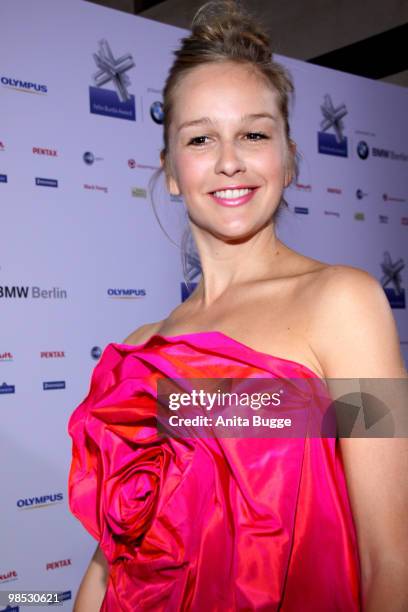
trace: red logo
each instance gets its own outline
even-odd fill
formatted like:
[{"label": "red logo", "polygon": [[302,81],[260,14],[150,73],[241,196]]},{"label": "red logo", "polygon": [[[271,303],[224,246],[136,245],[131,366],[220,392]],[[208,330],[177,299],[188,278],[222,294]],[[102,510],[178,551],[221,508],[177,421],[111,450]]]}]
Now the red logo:
[{"label": "red logo", "polygon": [[50,570],[59,569],[59,568],[68,566],[72,565],[71,559],[70,558],[62,560],[53,562],[51,562],[46,564],[46,570]]},{"label": "red logo", "polygon": [[1,140],[0,143],[0,151],[4,151],[5,150],[5,146],[3,142]]},{"label": "red logo", "polygon": [[328,187],[327,190],[328,193],[336,194],[341,195],[342,193],[342,189],[333,187]]},{"label": "red logo", "polygon": [[46,148],[37,147],[33,147],[32,152],[34,153],[32,154],[44,155],[54,157],[56,157],[58,154],[56,150],[54,150]]},{"label": "red logo", "polygon": [[9,352],[5,352],[2,354],[0,354],[0,361],[9,361],[13,360],[13,355]]},{"label": "red logo", "polygon": [[64,358],[65,356],[65,352],[63,351],[42,351],[40,354],[41,358]]},{"label": "red logo", "polygon": [[0,574],[0,583],[15,579],[19,578],[18,577],[17,572],[13,570],[3,574]]},{"label": "red logo", "polygon": [[297,189],[310,192],[312,190],[312,186],[309,184],[296,183],[296,187]]}]

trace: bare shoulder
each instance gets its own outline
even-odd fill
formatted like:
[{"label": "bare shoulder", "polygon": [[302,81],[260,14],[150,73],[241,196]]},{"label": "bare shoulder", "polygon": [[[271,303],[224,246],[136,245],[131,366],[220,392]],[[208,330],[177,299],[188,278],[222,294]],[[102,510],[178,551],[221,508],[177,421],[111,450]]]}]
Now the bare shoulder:
[{"label": "bare shoulder", "polygon": [[377,378],[403,375],[405,368],[401,354],[398,333],[393,313],[383,288],[376,278],[364,270],[352,266],[334,265],[326,268],[320,273],[315,294],[315,308],[311,325],[311,335],[314,350],[327,377],[343,377]]},{"label": "bare shoulder", "polygon": [[162,324],[162,320],[157,322],[154,322],[145,324],[139,327],[128,336],[123,342],[123,344],[134,345],[141,344],[149,339],[153,335],[158,331]]}]

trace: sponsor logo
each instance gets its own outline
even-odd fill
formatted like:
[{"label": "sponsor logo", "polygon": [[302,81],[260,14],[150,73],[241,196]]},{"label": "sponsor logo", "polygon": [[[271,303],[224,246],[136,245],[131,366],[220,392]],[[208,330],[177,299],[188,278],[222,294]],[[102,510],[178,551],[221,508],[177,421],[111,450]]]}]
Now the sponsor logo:
[{"label": "sponsor logo", "polygon": [[5,150],[5,146],[3,142],[1,140],[0,142],[0,152]]},{"label": "sponsor logo", "polygon": [[[134,96],[129,93],[128,88],[131,83],[127,72],[135,66],[132,55],[127,53],[120,57],[115,58],[107,40],[103,39],[99,43],[97,52],[92,55],[99,70],[93,76],[94,86],[89,87],[90,103],[90,113],[112,117],[135,121],[136,117]],[[116,90],[103,89],[103,86],[111,82]]]},{"label": "sponsor logo", "polygon": [[384,259],[380,264],[383,274],[381,281],[382,286],[388,298],[391,307],[401,309],[406,307],[405,296],[405,290],[402,286],[402,278],[401,273],[405,266],[403,259],[401,257],[396,261],[392,261],[390,253],[387,250],[384,254]]},{"label": "sponsor logo", "polygon": [[35,182],[36,186],[41,186],[57,188],[58,186],[58,180],[54,179],[46,178],[35,177]]},{"label": "sponsor logo", "polygon": [[139,168],[141,169],[156,170],[160,168],[160,166],[155,165],[143,164],[136,162],[134,158],[130,158],[127,163],[129,168],[132,169]]},{"label": "sponsor logo", "polygon": [[331,216],[340,217],[340,212],[336,211],[326,210],[324,210],[324,215]]},{"label": "sponsor logo", "polygon": [[369,152],[369,147],[366,141],[360,141],[357,146],[357,153],[359,158],[363,160],[366,160],[369,156],[370,150]]},{"label": "sponsor logo", "polygon": [[102,351],[101,347],[97,346],[93,346],[91,350],[91,356],[94,360],[98,360],[100,357],[102,353]]},{"label": "sponsor logo", "polygon": [[3,382],[0,386],[0,395],[7,394],[14,394],[15,392],[15,385],[10,385],[5,382]]},{"label": "sponsor logo", "polygon": [[408,217],[401,217],[401,224],[404,225],[408,225]]},{"label": "sponsor logo", "polygon": [[14,570],[9,570],[8,572],[2,573],[0,575],[0,584],[7,582],[16,580],[18,579],[18,575],[16,571]]},{"label": "sponsor logo", "polygon": [[43,383],[43,390],[54,390],[65,389],[66,385],[65,381],[46,381],[44,382]]},{"label": "sponsor logo", "polygon": [[342,189],[334,187],[328,187],[327,190],[328,193],[340,195],[342,194]]},{"label": "sponsor logo", "polygon": [[1,612],[19,612],[20,609],[19,606],[9,606],[8,604],[7,608],[2,608],[0,611]]},{"label": "sponsor logo", "polygon": [[[343,119],[348,113],[345,103],[335,107],[329,94],[324,95],[324,102],[321,106],[321,110],[323,118],[320,124],[321,130],[318,134],[318,152],[324,154],[346,157],[348,156],[348,146],[347,137],[344,136],[344,123]],[[327,133],[331,128],[335,133]]]},{"label": "sponsor logo", "polygon": [[162,102],[160,101],[156,101],[151,104],[150,109],[150,115],[152,119],[155,123],[160,125],[163,124],[164,117],[163,106]]},{"label": "sponsor logo", "polygon": [[173,202],[182,203],[183,201],[183,197],[181,195],[171,194],[170,195],[170,201]]},{"label": "sponsor logo", "polygon": [[40,356],[42,358],[47,358],[45,359],[54,358],[65,358],[65,352],[63,351],[41,351]]},{"label": "sponsor logo", "polygon": [[383,195],[383,200],[386,202],[406,202],[406,199],[404,198],[397,197],[391,196],[385,193]]},{"label": "sponsor logo", "polygon": [[[395,161],[401,161],[408,162],[408,155],[402,152],[396,152],[392,150],[378,147],[371,146],[371,153],[372,157],[394,160]],[[370,148],[366,141],[363,140],[358,143],[357,148],[357,154],[360,159],[365,160],[369,157],[370,153]]]},{"label": "sponsor logo", "polygon": [[94,155],[94,153],[90,151],[86,151],[83,155],[82,157],[84,162],[88,165],[94,165],[92,164],[96,161],[102,161],[103,159],[102,157],[98,157]]},{"label": "sponsor logo", "polygon": [[181,301],[184,302],[191,294],[194,291],[198,284],[197,282],[189,282],[189,287],[185,282],[181,282]]},{"label": "sponsor logo", "polygon": [[303,191],[309,192],[312,190],[312,186],[310,184],[296,183],[296,189]]},{"label": "sponsor logo", "polygon": [[363,212],[356,212],[354,215],[354,219],[358,221],[363,221],[365,220],[365,216]]},{"label": "sponsor logo", "polygon": [[13,361],[13,355],[9,352],[3,352],[5,353],[0,353],[0,362],[9,362]]},{"label": "sponsor logo", "polygon": [[72,565],[72,562],[70,558],[62,560],[53,562],[46,563],[46,570],[53,570]]},{"label": "sponsor logo", "polygon": [[297,214],[309,214],[309,210],[307,207],[295,206],[294,208],[294,212]]},{"label": "sponsor logo", "polygon": [[58,154],[57,150],[50,149],[46,148],[37,147],[33,147],[32,150],[33,154],[43,155],[52,157],[56,157],[59,155]]},{"label": "sponsor logo", "polygon": [[60,602],[64,601],[69,600],[72,598],[72,593],[69,589],[69,591],[64,591],[58,592],[58,601]]},{"label": "sponsor logo", "polygon": [[6,183],[8,182],[8,178],[6,174],[0,174],[0,183]]},{"label": "sponsor logo", "polygon": [[137,187],[135,187],[131,189],[131,194],[133,197],[142,198],[147,198],[147,193],[146,189],[141,188]]},{"label": "sponsor logo", "polygon": [[356,198],[360,200],[364,198],[364,197],[368,195],[368,194],[364,192],[360,189],[357,189],[356,192]]},{"label": "sponsor logo", "polygon": [[142,298],[146,296],[146,291],[144,288],[136,289],[130,288],[132,289],[112,288],[108,288],[107,291],[108,296],[115,299],[137,299]]},{"label": "sponsor logo", "polygon": [[404,153],[397,153],[394,151],[382,148],[372,147],[371,151],[374,158],[375,157],[379,157],[392,160],[403,161],[405,162],[408,161],[408,155]]},{"label": "sponsor logo", "polygon": [[108,187],[95,184],[91,184],[85,183],[84,185],[83,183],[83,188],[87,190],[94,191],[100,191],[106,193],[108,193]]},{"label": "sponsor logo", "polygon": [[50,289],[42,289],[37,286],[0,286],[0,298],[14,299],[23,298],[28,298],[31,290],[31,299],[67,299],[67,290],[56,287]]},{"label": "sponsor logo", "polygon": [[389,219],[390,218],[386,215],[379,214],[379,222],[382,223],[388,223]]},{"label": "sponsor logo", "polygon": [[0,79],[2,86],[15,90],[28,93],[42,94],[43,95],[47,94],[48,90],[46,85],[35,83],[36,82],[23,81],[19,79],[11,78],[3,75]]},{"label": "sponsor logo", "polygon": [[22,498],[17,500],[16,504],[19,509],[23,510],[30,509],[34,509],[47,506],[54,505],[63,501],[63,492],[46,495],[38,496],[27,498]]}]

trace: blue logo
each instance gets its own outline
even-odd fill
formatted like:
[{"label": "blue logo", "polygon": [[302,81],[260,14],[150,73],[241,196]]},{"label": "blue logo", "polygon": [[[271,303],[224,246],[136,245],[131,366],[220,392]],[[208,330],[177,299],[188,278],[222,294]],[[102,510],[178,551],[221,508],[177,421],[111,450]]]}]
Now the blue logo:
[{"label": "blue logo", "polygon": [[36,177],[35,180],[35,184],[38,186],[43,186],[57,188],[58,186],[58,180],[45,178]]},{"label": "blue logo", "polygon": [[[405,298],[405,290],[402,286],[402,281],[401,272],[405,266],[403,259],[401,258],[394,262],[392,261],[389,251],[384,252],[384,257],[383,261],[380,265],[383,272],[383,275],[381,279],[381,283],[392,308],[402,309],[406,307]],[[388,287],[391,283],[392,287]]]},{"label": "blue logo", "polygon": [[[348,157],[348,150],[347,137],[343,135],[344,125],[343,118],[348,112],[345,104],[334,107],[330,94],[324,95],[324,102],[321,106],[321,110],[323,118],[320,124],[321,130],[318,134],[318,152],[324,154],[333,155],[343,157]],[[326,133],[331,127],[335,133]]]},{"label": "blue logo", "polygon": [[2,85],[20,91],[33,93],[46,94],[47,92],[47,86],[45,85],[24,81],[3,76],[1,80]]},{"label": "blue logo", "polygon": [[[136,117],[135,106],[135,97],[128,92],[128,87],[131,83],[126,72],[135,66],[132,55],[128,53],[120,57],[115,59],[107,40],[104,39],[99,42],[99,47],[98,52],[93,54],[94,60],[99,70],[93,76],[94,85],[89,88],[90,96],[90,112],[96,114],[135,121]],[[103,89],[102,86],[111,81],[116,90]]]},{"label": "blue logo", "polygon": [[357,199],[362,199],[369,194],[366,193],[362,191],[364,190],[358,189],[356,191],[356,195]]},{"label": "blue logo", "polygon": [[7,175],[3,174],[0,174],[0,183],[7,183],[8,181]]},{"label": "blue logo", "polygon": [[0,395],[3,394],[14,394],[15,392],[15,386],[13,385],[9,385],[5,382],[1,385],[0,386]]},{"label": "blue logo", "polygon": [[93,346],[91,350],[91,357],[96,360],[98,360],[100,357],[102,353],[102,351],[100,347],[98,346]]},{"label": "blue logo", "polygon": [[366,141],[360,141],[357,146],[357,153],[360,159],[365,160],[369,157],[369,147]]},{"label": "blue logo", "polygon": [[83,154],[83,160],[87,165],[91,165],[94,163],[95,159],[95,157],[93,153],[89,151],[88,151]]},{"label": "blue logo", "polygon": [[164,117],[163,106],[162,102],[158,101],[154,101],[156,102],[153,102],[150,108],[150,113],[151,117],[155,123],[159,124],[163,124]]},{"label": "blue logo", "polygon": [[107,289],[108,296],[121,299],[134,299],[146,296],[146,289],[130,289],[112,288]]},{"label": "blue logo", "polygon": [[384,215],[380,214],[379,217],[379,222],[382,223],[388,223],[389,217],[386,215]]},{"label": "blue logo", "polygon": [[[72,599],[72,593],[69,589],[68,591],[64,591],[58,592],[58,602],[61,602]],[[54,605],[55,602],[49,602],[48,605]]]},{"label": "blue logo", "polygon": [[43,390],[65,389],[66,387],[65,381],[48,381],[43,382]]},{"label": "blue logo", "polygon": [[294,212],[298,214],[309,214],[309,209],[306,207],[299,206],[295,206],[294,208]]},{"label": "blue logo", "polygon": [[63,493],[56,493],[54,494],[38,496],[30,498],[23,498],[19,499],[16,503],[19,509],[23,509],[27,508],[38,507],[54,504],[63,501]]},{"label": "blue logo", "polygon": [[198,284],[197,282],[189,282],[189,288],[185,282],[181,282],[181,299],[183,303],[191,294],[196,288]]}]

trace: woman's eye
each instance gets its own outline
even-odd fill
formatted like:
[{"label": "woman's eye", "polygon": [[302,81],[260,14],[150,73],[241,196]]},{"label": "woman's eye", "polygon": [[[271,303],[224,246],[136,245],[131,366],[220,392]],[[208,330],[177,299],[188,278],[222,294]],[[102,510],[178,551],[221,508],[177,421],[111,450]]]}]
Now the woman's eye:
[{"label": "woman's eye", "polygon": [[200,137],[195,137],[191,139],[188,143],[188,145],[191,145],[200,146],[204,144],[203,139],[208,138],[207,136],[198,136]]},{"label": "woman's eye", "polygon": [[248,139],[250,140],[256,141],[259,140],[266,139],[269,137],[265,134],[260,132],[256,132],[252,133],[247,133],[246,136],[251,138]]}]

